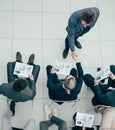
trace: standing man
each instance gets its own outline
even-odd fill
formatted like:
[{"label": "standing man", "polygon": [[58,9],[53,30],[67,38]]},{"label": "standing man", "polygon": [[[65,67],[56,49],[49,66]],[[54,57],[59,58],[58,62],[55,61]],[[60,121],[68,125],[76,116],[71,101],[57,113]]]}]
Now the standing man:
[{"label": "standing man", "polygon": [[78,40],[77,39],[81,36],[88,32],[95,24],[98,18],[100,13],[98,8],[94,7],[90,7],[92,8],[87,8],[77,11],[74,12],[70,17],[68,21],[68,26],[66,28],[68,34],[65,40],[65,48],[63,52],[63,58],[66,58],[68,55],[69,49],[70,47],[72,57],[74,57],[76,55],[75,51],[75,47],[73,46],[75,46],[80,49],[82,48],[82,47]]}]

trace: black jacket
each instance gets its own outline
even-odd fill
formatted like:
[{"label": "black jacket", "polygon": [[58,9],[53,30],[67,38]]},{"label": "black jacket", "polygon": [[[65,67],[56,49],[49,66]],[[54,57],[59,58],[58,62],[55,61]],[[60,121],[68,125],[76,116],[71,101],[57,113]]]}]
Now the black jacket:
[{"label": "black jacket", "polygon": [[[106,91],[104,94],[101,88],[102,87],[104,87],[104,84],[103,86],[97,85],[94,87],[94,92],[96,97],[98,98],[99,102],[103,104],[103,105],[107,105],[110,106],[115,107],[115,90],[108,90],[110,89],[106,90]],[[106,88],[106,85],[105,86]]]}]

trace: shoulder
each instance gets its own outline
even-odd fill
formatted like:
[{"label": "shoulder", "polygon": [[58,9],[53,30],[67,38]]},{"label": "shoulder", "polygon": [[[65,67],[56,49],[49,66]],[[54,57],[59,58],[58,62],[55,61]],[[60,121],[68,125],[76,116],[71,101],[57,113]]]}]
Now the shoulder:
[{"label": "shoulder", "polygon": [[99,15],[100,13],[99,9],[96,7],[90,7],[92,8],[88,8],[90,9],[95,13]]}]

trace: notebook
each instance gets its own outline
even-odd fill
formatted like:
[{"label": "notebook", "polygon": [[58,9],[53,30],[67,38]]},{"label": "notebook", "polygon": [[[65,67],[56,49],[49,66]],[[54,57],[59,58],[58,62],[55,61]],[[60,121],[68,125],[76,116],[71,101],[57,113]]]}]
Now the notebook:
[{"label": "notebook", "polygon": [[58,61],[56,61],[54,65],[54,66],[56,73],[58,73],[64,75],[69,75],[71,68],[71,64],[66,62]]},{"label": "notebook", "polygon": [[94,119],[94,115],[90,114],[83,113],[77,112],[76,117],[76,124],[74,125],[78,126],[82,126],[84,124],[85,127],[87,127],[91,128],[93,125]]},{"label": "notebook", "polygon": [[110,67],[106,67],[108,68],[103,69],[98,72],[96,72],[95,77],[96,79],[100,81],[104,79],[109,77],[110,71]]},{"label": "notebook", "polygon": [[13,74],[18,76],[19,77],[25,77],[26,78],[30,76],[28,75],[31,75],[33,70],[33,66],[31,65],[26,64],[18,62],[16,62],[14,70],[14,73]]}]

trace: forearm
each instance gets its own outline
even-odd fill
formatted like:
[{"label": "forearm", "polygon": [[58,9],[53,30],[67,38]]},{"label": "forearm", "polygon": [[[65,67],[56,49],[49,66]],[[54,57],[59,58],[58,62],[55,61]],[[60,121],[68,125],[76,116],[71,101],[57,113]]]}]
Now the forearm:
[{"label": "forearm", "polygon": [[72,52],[75,51],[75,45],[74,44],[75,40],[73,36],[68,36],[69,47]]},{"label": "forearm", "polygon": [[76,64],[78,71],[78,76],[83,76],[83,70],[80,62],[77,62]]},{"label": "forearm", "polygon": [[100,84],[96,84],[95,86],[94,84],[94,91],[95,97],[97,95],[101,95],[102,93],[101,89],[99,85]]},{"label": "forearm", "polygon": [[51,89],[55,89],[56,88],[56,84],[54,84],[55,76],[53,73],[50,73],[49,78],[48,76],[47,87]]},{"label": "forearm", "polygon": [[32,80],[30,82],[30,88],[31,90],[36,92],[36,89],[35,82],[36,81]]},{"label": "forearm", "polygon": [[99,85],[95,85],[97,86],[94,86],[94,94],[98,99],[99,101],[105,104],[107,98],[107,94],[103,94],[101,89]]}]

